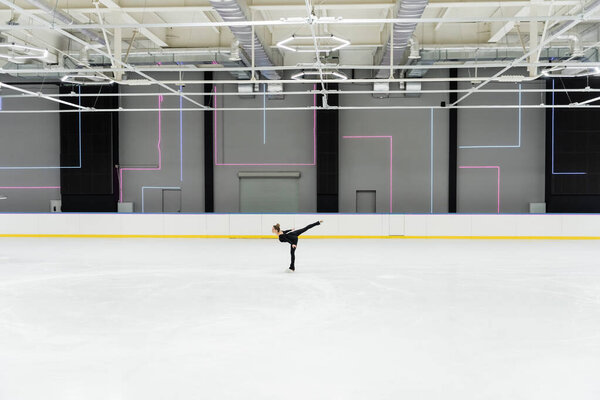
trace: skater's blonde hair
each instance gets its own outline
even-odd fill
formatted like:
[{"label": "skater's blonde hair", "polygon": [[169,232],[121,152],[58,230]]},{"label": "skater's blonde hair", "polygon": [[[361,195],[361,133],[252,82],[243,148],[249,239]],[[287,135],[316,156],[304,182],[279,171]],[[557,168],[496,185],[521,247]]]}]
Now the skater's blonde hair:
[{"label": "skater's blonde hair", "polygon": [[280,224],[278,223],[274,225],[273,224],[273,228],[277,231],[279,232],[281,231],[280,226]]}]

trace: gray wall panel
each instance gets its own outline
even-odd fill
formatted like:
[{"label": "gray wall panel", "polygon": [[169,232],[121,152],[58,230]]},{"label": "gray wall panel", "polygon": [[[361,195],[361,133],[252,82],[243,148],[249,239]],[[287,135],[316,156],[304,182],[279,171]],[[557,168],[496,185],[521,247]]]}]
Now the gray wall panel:
[{"label": "gray wall panel", "polygon": [[[377,213],[389,212],[389,141],[385,139],[343,139],[342,136],[389,135],[393,137],[393,212],[428,213],[431,209],[431,195],[433,187],[433,212],[447,212],[448,172],[448,112],[444,108],[433,112],[433,181],[431,177],[431,110],[427,108],[411,110],[340,110],[340,212],[356,211],[356,190],[377,190]],[[218,159],[220,163],[264,164],[269,163],[313,163],[313,112],[307,111],[266,111],[266,142],[263,137],[263,111],[220,111],[217,116]],[[134,201],[136,213],[141,211],[142,186],[182,187],[183,212],[204,212],[203,175],[203,117],[213,118],[213,114],[198,110],[183,112],[183,183],[180,178],[179,112],[162,111],[162,171],[124,171],[124,201]],[[458,149],[458,165],[498,165],[501,169],[501,212],[528,212],[528,202],[543,202],[544,195],[544,111],[525,109],[522,113],[522,139],[520,148]],[[59,114],[0,114],[0,165],[36,164],[41,165],[59,165]],[[299,171],[299,212],[316,211],[316,168],[312,165],[216,165],[215,170],[215,212],[239,212],[239,179],[237,175],[239,171]],[[458,115],[459,145],[514,145],[518,143],[517,109],[460,109]],[[158,112],[126,112],[120,114],[120,156],[122,165],[151,167],[157,163]],[[495,212],[493,171],[458,170],[458,212]],[[427,94],[414,98],[393,97],[381,99],[365,94],[340,96],[340,106],[386,106],[390,105],[431,106],[447,100],[447,94]],[[3,191],[11,198],[0,203],[0,211],[48,211],[49,200],[58,197],[58,190]],[[23,171],[0,171],[0,186],[58,186],[59,170]],[[514,93],[472,95],[464,104],[517,104],[518,96]],[[305,107],[313,104],[313,95],[286,95],[285,100],[266,100],[267,107]],[[237,96],[219,97],[219,107],[262,107],[264,97],[258,93],[253,99],[245,99]],[[58,108],[53,104],[40,99],[4,99],[4,108]],[[124,108],[157,107],[157,96],[145,97],[122,97],[121,104]],[[158,92],[158,86],[121,86],[121,92]],[[161,210],[161,196],[147,195],[148,210]],[[540,94],[522,94],[522,104],[540,104]],[[179,108],[179,97],[165,96],[162,108]],[[445,89],[449,85],[445,82],[423,84],[423,89]],[[343,85],[343,89],[370,90],[372,85]],[[203,92],[203,85],[187,85],[183,92]],[[309,90],[308,85],[286,85],[285,90]],[[219,85],[218,91],[237,91],[236,85]],[[543,87],[543,83],[525,83],[522,88]],[[156,74],[160,78],[177,79],[177,74]],[[431,70],[427,77],[445,77],[442,73]],[[203,75],[186,73],[185,77],[201,79]],[[215,74],[216,79],[230,79],[228,74]],[[48,86],[43,90],[56,93],[56,87]],[[516,84],[495,84],[503,89]],[[468,82],[458,88],[470,88]],[[184,107],[196,107],[184,101]]]}]

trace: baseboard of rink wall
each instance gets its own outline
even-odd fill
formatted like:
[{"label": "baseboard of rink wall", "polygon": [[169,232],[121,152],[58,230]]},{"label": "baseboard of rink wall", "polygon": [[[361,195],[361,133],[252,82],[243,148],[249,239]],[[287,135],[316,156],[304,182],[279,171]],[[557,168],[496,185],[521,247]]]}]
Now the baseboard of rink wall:
[{"label": "baseboard of rink wall", "polygon": [[[334,236],[302,236],[302,239],[373,239],[439,239],[470,240],[600,240],[600,236],[499,236],[345,236],[338,235]],[[258,235],[104,235],[100,234],[96,235],[91,234],[83,235],[38,234],[0,234],[0,238],[98,238],[121,239],[131,238],[148,239],[249,239],[274,239],[274,236]]]},{"label": "baseboard of rink wall", "polygon": [[283,229],[301,228],[318,220],[324,220],[323,224],[313,228],[301,237],[308,239],[489,239],[600,240],[600,214],[503,214],[499,215],[481,214],[277,214],[83,214],[49,213],[45,214],[0,214],[0,237],[112,238],[264,239],[272,239],[271,227],[276,223],[280,223]]}]

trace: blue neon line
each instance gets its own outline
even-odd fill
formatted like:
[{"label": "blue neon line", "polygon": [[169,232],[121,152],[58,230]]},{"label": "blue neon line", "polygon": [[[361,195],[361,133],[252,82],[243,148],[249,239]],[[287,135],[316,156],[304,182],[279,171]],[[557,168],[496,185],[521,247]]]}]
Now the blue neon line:
[{"label": "blue neon line", "polygon": [[552,175],[581,175],[588,174],[585,172],[555,172],[554,160],[555,152],[555,107],[554,109],[555,101],[555,91],[554,93],[555,85],[555,81],[553,78],[552,83],[553,92],[552,90],[552,106],[551,113],[552,117],[551,126],[552,150]]},{"label": "blue neon line", "polygon": [[433,149],[434,144],[433,142],[434,128],[434,124],[433,115],[435,109],[431,108],[430,113],[430,213],[433,213],[433,173],[434,157],[433,159],[434,154]]},{"label": "blue neon line", "polygon": [[[78,112],[78,124],[79,152],[79,166],[50,166],[28,167],[0,167],[0,170],[40,170],[63,169],[78,169],[82,168],[82,135],[81,108],[80,108]],[[81,87],[79,86],[79,97],[78,102],[81,107]],[[2,99],[0,96],[0,111],[2,108]]]},{"label": "blue neon line", "polygon": [[[182,97],[180,94],[179,102],[180,110],[179,114],[180,120],[180,152],[180,181],[183,182],[183,123],[182,114],[183,116],[182,105]],[[180,93],[182,93],[182,86],[180,86]]]},{"label": "blue neon line", "polygon": [[518,145],[498,145],[464,146],[459,146],[460,149],[466,149],[487,148],[521,148],[522,122],[522,107],[521,109],[522,101],[522,86],[523,85],[519,84],[518,101],[519,108],[518,109]]},{"label": "blue neon line", "polygon": [[263,144],[266,144],[266,84],[263,84]]},{"label": "blue neon line", "polygon": [[151,186],[143,186],[142,189],[142,212],[143,214],[145,209],[144,202],[144,190],[147,189],[160,189],[181,190],[181,187],[169,187]]}]

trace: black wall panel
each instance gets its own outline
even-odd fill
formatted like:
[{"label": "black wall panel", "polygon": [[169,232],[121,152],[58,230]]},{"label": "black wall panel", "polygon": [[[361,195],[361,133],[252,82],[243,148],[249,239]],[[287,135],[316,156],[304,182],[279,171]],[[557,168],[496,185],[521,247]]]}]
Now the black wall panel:
[{"label": "black wall panel", "polygon": [[[458,130],[458,109],[452,106],[449,110],[449,169],[448,167],[449,175],[448,210],[449,213],[457,213],[457,174]],[[458,87],[456,79],[449,82],[449,89],[455,91],[449,93],[449,105],[451,105],[458,100],[457,92],[456,91]],[[450,78],[457,78],[458,74],[457,69],[450,69],[449,74]]]},{"label": "black wall panel", "polygon": [[[593,108],[549,108],[546,112],[546,200],[548,212],[600,212],[600,123],[600,110]],[[570,78],[558,79],[547,79],[546,88],[551,89],[568,90],[565,92],[547,93],[546,104],[565,105],[582,102],[597,97],[598,92],[569,92],[568,89],[581,89],[587,87],[600,88],[600,78]],[[600,104],[599,101],[591,104]]]},{"label": "black wall panel", "polygon": [[[339,212],[339,111],[335,109],[330,110],[317,110],[317,212]],[[339,106],[339,99],[337,94],[329,94],[327,103],[331,106]],[[323,96],[317,95],[317,106],[323,106]],[[337,84],[327,84],[328,90],[337,90]]]},{"label": "black wall panel", "polygon": [[[60,124],[61,166],[66,168],[61,168],[61,184],[62,212],[116,212],[119,192],[118,178],[115,166],[119,164],[118,153],[118,112],[80,112],[61,113]],[[120,106],[118,96],[83,96],[81,97],[62,97],[63,100],[76,103],[99,110],[104,109],[116,109]],[[61,85],[60,93],[65,94],[74,92],[84,94],[113,93],[118,94],[118,85],[98,86],[85,86]],[[61,104],[61,110],[74,110],[69,106]],[[81,143],[79,133],[81,128]]]},{"label": "black wall panel", "polygon": [[[209,110],[204,112],[204,162],[205,204],[205,212],[214,212],[214,153],[213,151],[214,145],[213,128],[214,130],[213,111]],[[204,105],[208,107],[214,107],[213,101],[214,97],[210,94],[213,90],[213,85],[210,83],[204,83],[204,92],[209,94],[204,95]],[[204,79],[207,81],[212,80],[213,76],[212,72],[204,72]]]}]

